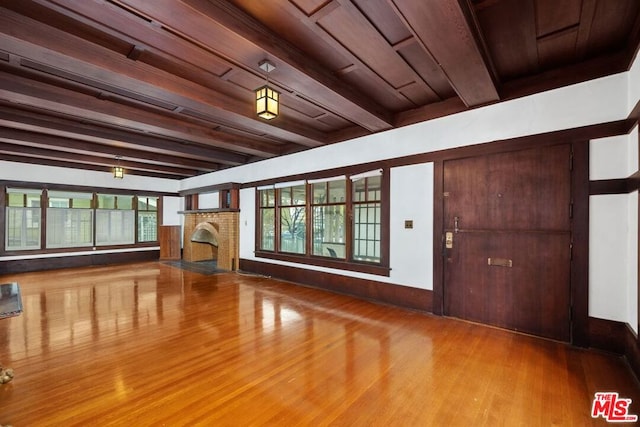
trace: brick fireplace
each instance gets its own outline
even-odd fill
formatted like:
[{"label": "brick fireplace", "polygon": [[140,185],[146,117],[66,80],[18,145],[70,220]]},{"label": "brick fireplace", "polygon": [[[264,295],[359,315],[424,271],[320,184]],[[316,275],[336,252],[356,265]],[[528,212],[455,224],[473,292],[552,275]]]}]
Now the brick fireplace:
[{"label": "brick fireplace", "polygon": [[191,262],[211,260],[215,260],[219,269],[232,271],[238,269],[239,253],[239,211],[234,209],[209,209],[207,210],[186,211],[182,212],[185,216],[183,239],[183,260]]}]

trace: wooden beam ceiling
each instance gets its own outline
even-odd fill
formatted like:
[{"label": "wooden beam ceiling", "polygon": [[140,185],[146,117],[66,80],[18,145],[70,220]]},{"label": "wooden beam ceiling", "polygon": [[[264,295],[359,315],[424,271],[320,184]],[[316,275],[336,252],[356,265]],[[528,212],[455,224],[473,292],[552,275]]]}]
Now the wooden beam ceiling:
[{"label": "wooden beam ceiling", "polygon": [[[626,70],[640,45],[640,4],[635,0],[522,0],[443,0],[435,2],[420,0],[272,0],[268,2],[242,0],[4,0],[0,9],[0,159],[109,171],[109,162],[119,154],[132,173],[178,179],[334,143]],[[266,57],[276,65],[268,80],[281,94],[280,117],[269,122],[257,118],[253,111],[254,91],[267,77],[257,66]]]}]

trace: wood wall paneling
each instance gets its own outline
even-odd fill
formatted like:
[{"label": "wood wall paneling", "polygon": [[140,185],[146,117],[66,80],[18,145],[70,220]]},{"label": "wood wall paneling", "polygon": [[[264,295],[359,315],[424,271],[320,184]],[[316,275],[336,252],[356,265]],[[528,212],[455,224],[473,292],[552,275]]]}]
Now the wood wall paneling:
[{"label": "wood wall paneling", "polygon": [[571,227],[572,231],[572,258],[571,281],[572,315],[572,344],[585,347],[589,345],[588,326],[589,278],[588,274],[589,266],[589,141],[573,143],[573,160],[572,191],[573,215]]},{"label": "wood wall paneling", "polygon": [[166,226],[159,226],[160,260],[180,260],[182,256],[181,251],[181,243],[182,239],[181,230],[181,226]]},{"label": "wood wall paneling", "polygon": [[388,304],[424,312],[431,312],[432,302],[432,292],[428,290],[368,280],[311,270],[303,269],[276,264],[245,259],[240,259],[240,269],[245,272],[274,277],[304,285],[374,301],[380,303]]},{"label": "wood wall paneling", "polygon": [[444,161],[436,161],[434,164],[434,211],[433,216],[434,220],[433,243],[433,264],[434,268],[433,287],[433,297],[432,312],[437,315],[443,315],[444,293],[444,259],[444,199],[443,193],[444,175]]},{"label": "wood wall paneling", "polygon": [[111,253],[68,256],[45,258],[26,259],[7,261],[0,261],[0,270],[3,274],[31,272],[49,270],[77,267],[83,267],[100,265],[121,264],[149,261],[155,261],[159,259],[159,250],[154,250]]}]

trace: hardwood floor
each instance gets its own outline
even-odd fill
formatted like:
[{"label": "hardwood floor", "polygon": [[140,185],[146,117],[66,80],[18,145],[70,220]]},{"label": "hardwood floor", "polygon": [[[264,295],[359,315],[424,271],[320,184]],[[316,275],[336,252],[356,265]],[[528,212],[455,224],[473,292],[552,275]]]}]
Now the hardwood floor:
[{"label": "hardwood floor", "polygon": [[0,423],[18,426],[125,425],[227,425],[464,426],[607,425],[602,418],[594,420],[589,416],[595,391],[617,391],[621,397],[633,399],[630,413],[640,414],[640,385],[621,358],[493,328],[390,307],[264,278],[232,273],[202,275],[160,263],[145,263],[0,276],[0,282],[19,281],[23,292],[24,314],[0,321],[0,361],[17,372],[13,381],[0,387]]}]

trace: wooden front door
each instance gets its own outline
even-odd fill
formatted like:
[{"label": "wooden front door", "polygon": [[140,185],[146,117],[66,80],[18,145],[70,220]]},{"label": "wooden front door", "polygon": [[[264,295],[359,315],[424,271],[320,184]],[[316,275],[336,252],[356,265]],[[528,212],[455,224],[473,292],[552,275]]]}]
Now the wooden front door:
[{"label": "wooden front door", "polygon": [[560,145],[444,162],[444,227],[445,231],[444,284],[444,314],[451,316],[564,341],[570,341],[571,195],[571,146]]}]

